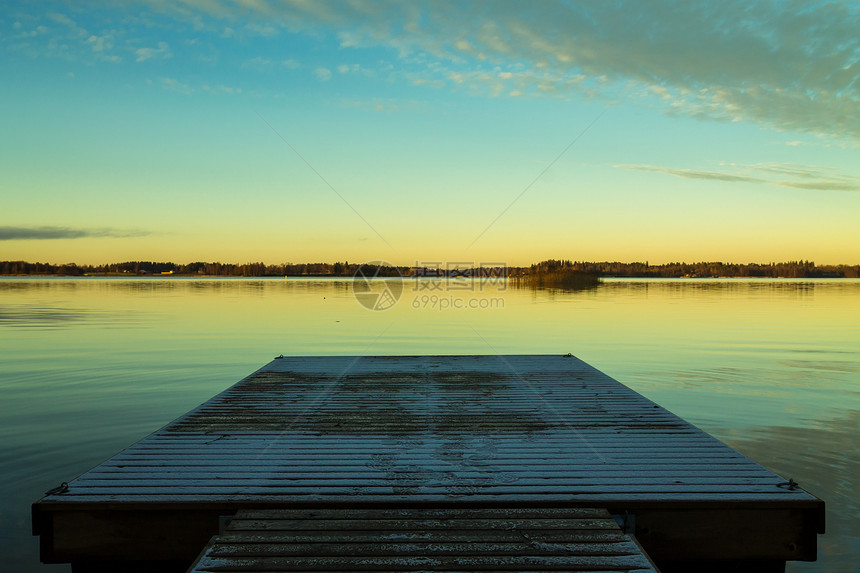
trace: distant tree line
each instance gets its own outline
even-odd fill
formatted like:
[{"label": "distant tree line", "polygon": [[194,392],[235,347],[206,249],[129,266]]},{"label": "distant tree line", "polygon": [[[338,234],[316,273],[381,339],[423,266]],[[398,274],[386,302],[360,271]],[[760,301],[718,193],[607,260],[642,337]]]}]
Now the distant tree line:
[{"label": "distant tree line", "polygon": [[[0,275],[55,275],[74,276],[97,275],[133,275],[138,276],[156,275],[248,277],[285,276],[353,276],[361,265],[346,262],[267,265],[261,262],[256,262],[240,264],[198,261],[185,264],[178,264],[171,262],[133,261],[100,265],[78,265],[73,263],[58,265],[37,262],[33,263],[22,261],[1,261],[0,266]],[[373,267],[378,276],[393,276],[409,274],[410,267]]]},{"label": "distant tree line", "polygon": [[[368,276],[474,276],[542,277],[548,284],[559,277],[577,274],[599,277],[645,277],[654,278],[707,277],[819,278],[860,278],[860,265],[816,265],[811,261],[797,261],[761,264],[757,263],[741,264],[717,262],[684,263],[676,262],[652,266],[647,262],[585,262],[551,259],[525,267],[478,267],[469,269],[438,267],[386,267],[366,266],[361,270]],[[158,276],[167,275],[243,277],[288,276],[353,276],[362,265],[346,262],[267,265],[261,262],[238,264],[214,262],[196,262],[181,264],[169,262],[135,261],[98,265],[32,263],[23,261],[0,261],[0,275],[52,275],[63,276],[108,275]]]},{"label": "distant tree line", "polygon": [[658,278],[705,277],[819,278],[860,278],[860,265],[825,265],[817,266],[811,261],[794,261],[762,264],[758,263],[741,264],[717,262],[706,262],[690,263],[674,262],[658,265],[651,265],[647,262],[624,263],[620,262],[579,262],[550,260],[532,266],[533,272],[547,272],[554,270],[565,269],[600,276]]}]

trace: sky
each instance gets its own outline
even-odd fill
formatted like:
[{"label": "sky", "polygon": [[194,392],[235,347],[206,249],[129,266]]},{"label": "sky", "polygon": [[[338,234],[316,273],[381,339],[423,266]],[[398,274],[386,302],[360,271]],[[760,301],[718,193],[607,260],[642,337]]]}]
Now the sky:
[{"label": "sky", "polygon": [[134,260],[292,263],[383,260],[399,264],[457,263],[525,265],[549,258],[596,261],[687,261],[860,263],[860,6],[857,2],[649,1],[538,2],[234,0],[4,1],[0,13],[0,260],[89,264]]}]

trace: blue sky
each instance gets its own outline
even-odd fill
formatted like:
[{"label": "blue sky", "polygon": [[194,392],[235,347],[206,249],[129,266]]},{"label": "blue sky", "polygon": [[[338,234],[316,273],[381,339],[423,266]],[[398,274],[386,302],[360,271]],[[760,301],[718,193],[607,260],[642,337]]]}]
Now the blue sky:
[{"label": "blue sky", "polygon": [[260,0],[142,0],[131,2],[6,2],[0,12],[0,197],[0,259],[89,263],[132,260],[293,262],[384,259],[400,264],[431,261],[528,263],[547,258],[665,262],[679,260],[860,262],[860,112],[858,98],[860,5],[848,2],[319,2]]}]

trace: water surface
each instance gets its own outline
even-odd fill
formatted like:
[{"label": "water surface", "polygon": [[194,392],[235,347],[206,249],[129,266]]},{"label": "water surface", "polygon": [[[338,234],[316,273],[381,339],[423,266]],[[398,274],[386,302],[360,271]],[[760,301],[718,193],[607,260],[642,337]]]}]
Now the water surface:
[{"label": "water surface", "polygon": [[39,566],[37,539],[30,536],[29,507],[43,492],[82,473],[229,386],[278,355],[321,355],[572,353],[784,476],[792,478],[827,502],[828,533],[819,538],[819,562],[790,565],[789,571],[851,571],[860,566],[860,447],[860,280],[608,280],[597,289],[572,293],[514,288],[503,282],[482,283],[433,281],[405,282],[400,300],[387,311],[370,311],[354,299],[349,279],[188,279],[0,278],[0,521],[0,550],[11,571],[67,571],[67,566]]}]

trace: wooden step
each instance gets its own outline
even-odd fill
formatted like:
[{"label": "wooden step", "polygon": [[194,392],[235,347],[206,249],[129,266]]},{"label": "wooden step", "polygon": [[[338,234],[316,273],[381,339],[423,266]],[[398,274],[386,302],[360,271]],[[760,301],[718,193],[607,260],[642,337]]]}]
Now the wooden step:
[{"label": "wooden step", "polygon": [[539,508],[524,510],[464,508],[460,509],[386,509],[240,510],[221,535],[214,537],[191,568],[190,573],[216,572],[283,571],[520,571],[657,572],[656,568],[630,536],[624,534],[607,510],[587,508]]}]

